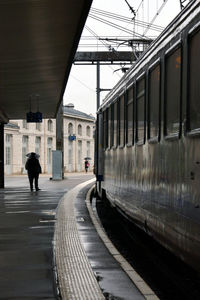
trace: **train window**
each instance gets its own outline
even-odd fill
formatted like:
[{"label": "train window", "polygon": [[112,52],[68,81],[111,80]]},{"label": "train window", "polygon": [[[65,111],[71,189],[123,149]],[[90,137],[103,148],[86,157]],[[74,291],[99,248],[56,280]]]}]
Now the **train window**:
[{"label": "train window", "polygon": [[118,105],[118,104],[117,100],[114,104],[114,125],[113,123],[114,127],[114,141],[113,146],[116,147],[117,147],[117,123],[118,125],[117,120]]},{"label": "train window", "polygon": [[181,85],[181,49],[180,47],[166,56],[165,65],[165,121],[165,134],[167,135],[171,135],[178,134],[180,125],[180,107]]},{"label": "train window", "polygon": [[143,77],[137,81],[136,84],[136,141],[140,143],[144,143],[145,124],[145,77]]},{"label": "train window", "polygon": [[119,134],[120,132],[119,137],[119,144],[120,146],[124,146],[124,135],[125,137],[124,130],[125,130],[124,123],[124,109],[125,101],[124,96],[123,94],[120,98],[119,109]]},{"label": "train window", "polygon": [[133,87],[130,87],[127,92],[127,100],[126,117],[126,122],[127,130],[126,141],[128,144],[132,144],[133,142]]},{"label": "train window", "polygon": [[149,71],[149,86],[148,109],[149,110],[148,115],[149,119],[148,138],[152,139],[153,138],[158,137],[159,133],[159,119],[160,99],[160,64],[157,64],[156,66]]},{"label": "train window", "polygon": [[112,147],[111,146],[111,140],[112,128],[111,130],[112,126],[111,113],[111,105],[108,109],[108,148]]},{"label": "train window", "polygon": [[103,114],[103,130],[104,140],[103,138],[104,142],[104,150],[108,148],[108,109],[104,111]]},{"label": "train window", "polygon": [[200,91],[200,76],[199,78],[200,70],[199,50],[200,48],[200,30],[199,30],[189,37],[189,59],[188,86],[189,116],[189,128],[190,130],[199,129],[200,127],[200,103],[199,99]]},{"label": "train window", "polygon": [[113,147],[114,143],[114,105],[113,103],[109,109],[110,109],[110,147]]}]

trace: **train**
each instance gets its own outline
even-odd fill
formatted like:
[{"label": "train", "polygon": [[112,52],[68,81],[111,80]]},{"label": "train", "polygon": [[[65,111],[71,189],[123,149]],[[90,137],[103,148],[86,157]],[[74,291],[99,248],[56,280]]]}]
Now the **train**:
[{"label": "train", "polygon": [[97,111],[96,172],[96,186],[97,192],[101,197],[106,196],[110,203],[156,240],[197,271],[200,272],[200,0],[192,0],[168,26],[131,67],[105,98]]}]

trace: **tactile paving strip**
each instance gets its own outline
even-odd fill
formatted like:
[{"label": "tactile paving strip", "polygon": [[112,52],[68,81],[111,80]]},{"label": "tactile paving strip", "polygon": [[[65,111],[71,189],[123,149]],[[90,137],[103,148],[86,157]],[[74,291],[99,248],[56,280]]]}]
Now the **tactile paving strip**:
[{"label": "tactile paving strip", "polygon": [[[80,240],[77,228],[74,207],[74,200],[79,192],[86,184],[86,183],[83,183],[71,190],[62,198],[57,211],[57,219],[55,233],[55,249],[56,263],[60,292],[61,292],[62,300],[105,300],[101,290],[95,277],[87,257]],[[87,185],[95,180],[92,179],[91,181],[87,181]]]}]

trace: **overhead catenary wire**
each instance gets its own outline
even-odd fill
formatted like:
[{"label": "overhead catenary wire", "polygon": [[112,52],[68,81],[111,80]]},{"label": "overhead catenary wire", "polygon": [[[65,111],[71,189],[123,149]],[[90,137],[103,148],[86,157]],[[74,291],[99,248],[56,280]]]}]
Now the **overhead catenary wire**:
[{"label": "overhead catenary wire", "polygon": [[141,2],[139,4],[137,9],[136,10],[136,14],[137,14],[140,8],[144,1],[145,0],[141,0]]},{"label": "overhead catenary wire", "polygon": [[[87,30],[88,31],[99,40],[99,36],[89,27],[86,25],[85,27]],[[101,40],[100,41],[105,47],[109,49],[109,47],[106,42],[105,42]],[[108,67],[112,69],[113,72],[115,70],[110,66]],[[118,74],[116,75],[120,78],[122,77]]]},{"label": "overhead catenary wire", "polygon": [[[150,23],[135,19],[134,21],[132,18],[125,17],[118,14],[113,13],[104,11],[102,10],[93,8],[91,11],[94,14],[101,15],[105,17],[107,17],[113,19],[117,19],[115,20],[127,23],[134,23],[135,21],[135,24],[141,27],[149,27]],[[156,31],[160,31],[160,32],[165,28],[159,25],[151,24],[151,29],[155,30]]]},{"label": "overhead catenary wire", "polygon": [[[85,28],[86,30],[98,40],[99,40],[99,37],[90,27],[86,25]],[[104,41],[101,41],[101,42],[105,47],[109,49],[109,45]]]},{"label": "overhead catenary wire", "polygon": [[[90,14],[89,17],[94,19],[98,21],[106,24],[113,27],[114,28],[122,31],[132,35],[133,33],[133,31],[125,28],[121,26],[109,21],[99,17],[97,17],[94,15]],[[144,39],[148,39],[148,38],[140,34],[135,32],[135,35],[139,37],[143,37]]]},{"label": "overhead catenary wire", "polygon": [[[80,38],[83,40],[96,40],[96,37],[94,36],[85,35]],[[116,35],[109,35],[111,36],[105,35],[99,35],[99,37],[103,39],[103,38],[106,39],[104,38],[109,39],[113,39],[117,37]],[[129,39],[129,37],[124,35],[125,36],[120,36],[120,39]],[[150,36],[148,37],[152,39],[156,37],[154,36]]]},{"label": "overhead catenary wire", "polygon": [[[102,10],[100,9],[92,8],[89,15],[90,18],[97,21],[112,27],[118,30],[120,30],[129,35],[132,37],[134,36],[136,40],[140,38],[148,40],[150,39],[145,36],[145,34],[149,29],[161,32],[164,28],[158,25],[153,24],[152,20],[151,23],[142,21],[136,19],[135,16],[136,11],[134,9],[134,17],[130,18]],[[118,39],[110,41],[109,41],[108,37],[107,39],[101,40],[101,45],[98,44],[98,47],[106,47],[107,49],[112,50],[116,46],[128,47],[124,44],[128,42],[128,46],[130,46],[131,38],[127,38],[127,35],[126,37],[122,43],[119,43]],[[136,24],[144,28],[143,35],[123,27],[123,26],[119,25],[119,21],[120,22],[131,24],[131,23]],[[93,31],[89,27],[86,28],[99,42],[101,38]],[[93,44],[89,43],[83,43],[79,46],[86,47],[95,47]],[[142,0],[139,5],[137,9],[137,11],[139,10],[140,6],[144,6],[144,0]],[[129,7],[130,9],[130,4],[125,0]],[[116,22],[109,21],[112,20],[117,20],[117,24]],[[133,43],[137,43],[134,39]],[[139,46],[139,41],[138,43],[138,48]],[[164,2],[166,1],[168,0],[164,0]]]},{"label": "overhead catenary wire", "polygon": [[[128,25],[132,23],[135,25],[137,23],[138,26],[147,29],[151,26],[151,29],[160,33],[164,28],[158,25],[154,25],[147,22],[141,21],[123,16],[113,13],[105,11],[100,9],[94,8],[92,8],[89,16],[93,19],[107,25],[119,30],[127,34],[131,37],[147,39],[147,40],[151,38],[148,38],[143,35],[133,32],[133,30],[130,30],[121,26],[120,25],[110,21],[110,19],[118,20],[116,21],[118,22],[122,22],[128,24]],[[126,47],[127,45],[124,44],[128,43],[128,46],[129,46],[133,45],[130,43],[132,38],[127,39],[127,35],[123,43],[116,42],[117,45],[120,46]],[[108,43],[104,42],[104,45],[109,49],[113,48],[114,47],[113,43],[107,39],[107,42],[109,41],[109,43]],[[80,44],[80,46],[87,47],[87,45]],[[101,48],[102,46],[97,45]]]},{"label": "overhead catenary wire", "polygon": [[73,78],[80,83],[85,87],[91,91],[95,93],[96,93],[96,91],[92,89],[87,85],[79,79],[73,75],[71,73],[70,76],[71,77]]},{"label": "overhead catenary wire", "polygon": [[152,25],[153,23],[160,13],[168,1],[169,0],[163,0],[163,2],[159,9],[157,11],[155,15],[152,19],[148,28],[144,31],[144,36],[151,27],[151,23]]}]

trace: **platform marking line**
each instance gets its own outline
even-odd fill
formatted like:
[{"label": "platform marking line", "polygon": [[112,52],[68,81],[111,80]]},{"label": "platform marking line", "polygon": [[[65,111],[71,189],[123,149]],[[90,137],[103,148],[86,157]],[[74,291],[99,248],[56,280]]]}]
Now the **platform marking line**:
[{"label": "platform marking line", "polygon": [[91,187],[87,194],[86,200],[86,204],[89,212],[89,214],[96,229],[98,233],[105,245],[109,251],[118,262],[122,268],[127,274],[132,281],[138,289],[141,292],[145,299],[150,300],[160,300],[157,296],[149,286],[140,276],[133,268],[128,262],[119,252],[110,240],[107,235],[102,225],[96,217],[91,206],[90,200],[92,191],[93,191],[94,187],[95,186]]},{"label": "platform marking line", "polygon": [[55,244],[55,259],[60,292],[63,300],[105,300],[105,299],[90,265],[88,258],[81,242],[77,227],[74,202],[80,190],[90,183],[95,181],[93,179],[77,186],[64,195],[59,204],[57,211],[56,219],[57,219],[54,238]]}]

